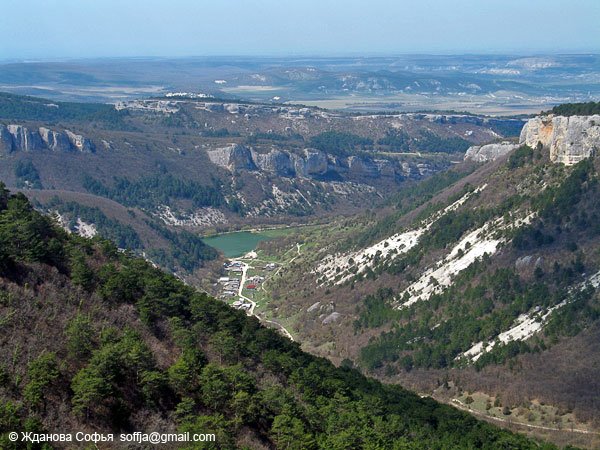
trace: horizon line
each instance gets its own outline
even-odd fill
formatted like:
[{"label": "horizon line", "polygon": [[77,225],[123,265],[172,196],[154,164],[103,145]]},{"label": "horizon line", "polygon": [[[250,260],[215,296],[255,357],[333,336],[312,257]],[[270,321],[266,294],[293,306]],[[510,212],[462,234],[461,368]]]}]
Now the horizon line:
[{"label": "horizon line", "polygon": [[166,60],[185,59],[238,58],[274,59],[279,58],[312,58],[316,59],[335,58],[391,58],[411,56],[430,56],[434,57],[453,56],[562,56],[600,56],[600,49],[590,50],[573,50],[556,51],[544,50],[511,50],[477,51],[448,51],[376,52],[360,52],[304,53],[227,53],[176,55],[123,55],[71,56],[25,57],[0,57],[0,63],[26,63],[49,62],[60,62],[90,60],[120,60],[129,59],[150,60],[162,59]]}]

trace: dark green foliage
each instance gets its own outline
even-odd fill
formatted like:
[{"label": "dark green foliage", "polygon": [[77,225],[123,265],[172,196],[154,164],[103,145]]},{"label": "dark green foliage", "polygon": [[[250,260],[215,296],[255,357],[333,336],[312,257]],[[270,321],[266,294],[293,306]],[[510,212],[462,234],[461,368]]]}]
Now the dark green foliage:
[{"label": "dark green foliage", "polygon": [[498,134],[504,137],[519,137],[525,123],[525,121],[519,120],[501,120],[489,119],[488,123],[492,130]]},{"label": "dark green foliage", "polygon": [[[563,182],[557,186],[547,188],[532,202],[539,213],[540,219],[528,226],[523,227],[516,232],[512,242],[514,247],[522,250],[536,248],[552,244],[560,236],[561,226],[566,226],[575,231],[582,231],[592,236],[597,235],[600,231],[597,226],[597,221],[592,219],[597,216],[596,204],[592,202],[589,208],[580,208],[581,201],[589,201],[598,195],[600,188],[592,160],[586,159],[575,165],[571,172]],[[579,210],[586,209],[590,215],[574,214]]]},{"label": "dark green foliage", "polygon": [[85,222],[94,224],[100,236],[111,241],[119,248],[135,250],[142,248],[142,243],[136,231],[129,225],[125,225],[116,220],[110,219],[98,208],[86,206],[79,203],[70,201],[66,202],[54,197],[49,202],[44,205],[44,208],[53,211],[57,211],[62,215],[66,215],[71,219],[69,226],[73,232],[77,223],[76,219],[79,218]]},{"label": "dark green foliage", "polygon": [[[65,233],[51,226],[51,220],[34,211],[27,199],[24,195],[19,193],[9,198],[6,204],[6,208],[0,212],[0,248],[4,249],[0,252],[5,262],[9,259],[14,260],[23,260],[31,262],[45,262],[63,267],[64,259],[64,250],[62,246],[66,238]],[[1,182],[0,188],[4,189]]]},{"label": "dark green foliage", "polygon": [[[438,173],[420,182],[409,185],[403,188],[391,198],[390,203],[396,206],[402,214],[406,213],[425,203],[440,192],[473,172],[473,168],[462,168],[459,170],[451,170],[444,172]],[[461,196],[465,193],[463,189]]]},{"label": "dark green foliage", "polygon": [[364,301],[359,318],[354,323],[354,329],[369,328],[374,328],[379,327],[391,320],[398,314],[398,311],[391,306],[390,302],[393,297],[393,293],[391,289],[384,289],[380,288],[375,294],[367,296]]},{"label": "dark green foliage", "polygon": [[147,224],[173,245],[169,251],[158,249],[154,249],[148,250],[148,255],[160,265],[175,270],[177,265],[190,272],[203,265],[204,261],[215,259],[219,253],[213,248],[205,244],[201,237],[185,230],[177,232],[169,230],[168,228],[153,221],[147,221]]},{"label": "dark green foliage", "polygon": [[203,367],[206,363],[206,358],[198,348],[184,348],[183,352],[173,365],[168,370],[168,376],[169,382],[175,392],[182,396],[189,395],[194,395],[198,392],[200,375]]},{"label": "dark green foliage", "polygon": [[[417,303],[400,311],[394,310],[395,323],[399,324],[390,332],[384,333],[361,350],[361,360],[365,367],[372,369],[382,366],[384,362],[418,367],[439,368],[453,365],[456,357],[479,341],[487,341],[510,327],[519,315],[528,312],[535,306],[546,308],[552,307],[564,299],[566,294],[563,289],[553,292],[542,282],[524,283],[512,269],[498,269],[494,273],[481,275],[487,263],[483,261],[475,264],[459,274],[451,287],[439,294],[435,294],[426,302]],[[530,351],[526,344],[516,342],[506,346],[500,346],[477,361],[478,367],[491,363],[501,363],[517,354]],[[482,277],[474,286],[470,282],[477,274]],[[404,355],[410,355],[410,360],[401,360]],[[570,285],[575,279],[566,280],[566,286]],[[414,317],[421,317],[419,321],[409,319]],[[561,274],[557,274],[557,279],[563,278]],[[439,317],[442,311],[444,320]]]},{"label": "dark green foliage", "polygon": [[586,103],[568,103],[559,105],[552,108],[551,112],[554,114],[564,116],[580,115],[584,116],[600,114],[600,102],[588,102]]},{"label": "dark green foliage", "polygon": [[69,262],[71,279],[73,284],[89,290],[93,286],[94,278],[94,274],[88,264],[84,253],[79,248],[72,248],[70,254]]},{"label": "dark green foliage", "polygon": [[577,164],[564,182],[554,189],[549,189],[541,194],[536,200],[535,205],[540,212],[541,216],[556,223],[570,216],[585,193],[591,189],[598,189],[598,183],[597,179],[591,180],[595,170],[592,159],[586,159]]},{"label": "dark green foliage", "polygon": [[428,131],[421,131],[421,135],[419,138],[415,138],[414,143],[414,149],[424,152],[462,153],[463,153],[471,146],[470,142],[459,137],[455,137],[443,138],[432,132]]},{"label": "dark green foliage", "polygon": [[222,129],[214,130],[209,130],[203,131],[200,133],[202,136],[209,137],[214,137],[218,138],[225,137],[239,137],[240,135],[239,133],[235,132],[234,133],[230,132],[227,128],[220,128]]},{"label": "dark green foliage", "polygon": [[148,392],[148,382],[156,388],[156,379],[152,374],[155,370],[155,364],[150,350],[138,334],[126,329],[122,336],[104,342],[102,346],[94,351],[89,363],[74,376],[72,383],[73,396],[72,400],[73,410],[76,414],[84,414],[88,417],[93,414],[103,417],[108,420],[118,420],[123,413],[124,401],[133,406],[143,403],[152,392]]},{"label": "dark green foliage", "polygon": [[485,353],[479,358],[475,364],[475,367],[479,369],[489,364],[501,364],[520,354],[530,353],[531,351],[529,344],[523,341],[511,341],[506,344],[501,344],[497,345],[490,351]]},{"label": "dark green foliage", "polygon": [[310,146],[332,155],[339,156],[346,156],[354,154],[359,150],[367,147],[373,145],[373,139],[363,137],[348,133],[333,131],[327,131],[314,136],[310,140]]},{"label": "dark green foliage", "polygon": [[552,315],[548,323],[544,329],[544,334],[553,342],[557,340],[560,336],[575,336],[584,328],[588,325],[600,319],[600,305],[594,295],[594,290],[589,288],[575,293],[574,297],[570,303],[557,311]]},{"label": "dark green foliage", "polygon": [[90,319],[82,315],[76,315],[69,323],[65,331],[66,339],[67,337],[67,348],[70,354],[73,358],[84,359],[88,357],[95,345],[94,332]]},{"label": "dark green foliage", "polygon": [[429,153],[439,152],[446,153],[450,153],[465,152],[472,144],[468,141],[457,136],[446,138],[442,137],[430,131],[422,130],[419,137],[410,137],[405,131],[399,130],[388,130],[385,137],[378,140],[379,145],[389,146],[390,151],[397,152],[402,152],[417,151]]},{"label": "dark green foliage", "polygon": [[127,206],[136,206],[144,209],[153,210],[162,205],[172,205],[174,200],[190,200],[195,207],[213,206],[218,207],[225,203],[220,186],[207,186],[191,180],[185,180],[167,173],[162,173],[154,175],[146,176],[136,181],[132,181],[126,178],[115,178],[112,188],[90,177],[86,177],[83,184],[84,188],[93,194],[109,198]]},{"label": "dark green foliage", "polygon": [[386,131],[386,136],[378,140],[378,144],[388,146],[390,147],[390,151],[397,152],[406,152],[410,151],[412,142],[412,138],[405,131],[393,129]]},{"label": "dark green foliage", "polygon": [[522,145],[511,154],[508,160],[507,165],[510,169],[515,169],[523,166],[528,163],[532,161],[534,156],[534,152],[532,148],[526,145]]},{"label": "dark green foliage", "polygon": [[256,132],[249,136],[246,140],[246,144],[252,144],[256,143],[260,140],[277,141],[279,142],[286,141],[293,139],[298,139],[303,140],[302,136],[298,135],[292,136],[288,136],[276,133],[268,132],[267,133],[263,132]]},{"label": "dark green foliage", "polygon": [[[394,207],[395,211],[391,213],[379,220],[373,225],[369,227],[357,237],[353,237],[353,245],[359,248],[364,247],[383,237],[391,235],[399,231],[399,227],[397,223],[402,216],[422,205],[428,201],[444,189],[473,172],[472,167],[460,170],[451,170],[444,172],[438,173],[424,180],[417,183],[409,184],[401,189],[400,192],[391,197],[388,203]],[[434,212],[435,208],[428,208],[420,217]],[[460,196],[466,192],[461,191]]]},{"label": "dark green foliage", "polygon": [[544,231],[537,226],[526,226],[517,231],[512,242],[512,245],[519,250],[527,250],[536,248],[554,243],[555,238],[550,234],[544,234]]},{"label": "dark green foliage", "polygon": [[0,118],[4,118],[14,120],[31,120],[48,122],[65,121],[70,121],[99,122],[114,128],[127,128],[124,120],[128,115],[128,111],[117,111],[111,104],[91,103],[51,102],[58,107],[48,107],[48,100],[5,93],[0,93]]},{"label": "dark green foliage", "polygon": [[38,171],[34,165],[30,160],[22,161],[24,160],[20,160],[16,162],[14,172],[16,180],[16,184],[19,188],[42,189],[42,186]]},{"label": "dark green foliage", "polygon": [[43,405],[47,391],[51,384],[59,377],[59,373],[57,359],[55,353],[44,353],[30,363],[27,372],[28,381],[23,391],[23,398],[30,406],[37,409]]}]

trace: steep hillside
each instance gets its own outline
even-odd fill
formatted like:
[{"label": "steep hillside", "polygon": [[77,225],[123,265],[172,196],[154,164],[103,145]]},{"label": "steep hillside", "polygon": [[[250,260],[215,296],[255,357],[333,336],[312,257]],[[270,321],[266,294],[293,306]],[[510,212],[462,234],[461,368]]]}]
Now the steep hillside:
[{"label": "steep hillside", "polygon": [[[331,233],[306,238],[319,240],[272,285],[273,300],[269,305],[274,317],[288,324],[309,349],[338,361],[349,358],[364,370],[446,399],[461,401],[462,392],[482,391],[500,410],[481,406],[483,414],[513,415],[514,421],[549,428],[599,428],[600,414],[596,371],[600,353],[593,342],[600,325],[600,229],[597,222],[600,217],[600,161],[594,158],[600,122],[591,117],[565,117],[533,118],[523,129],[522,145],[455,182],[451,176],[436,176],[412,190],[401,191],[384,212],[340,223]],[[540,417],[533,406],[539,401],[554,405],[561,411]],[[577,344],[585,359],[579,360],[574,352]],[[539,122],[553,128],[549,132],[536,126]]]},{"label": "steep hillside", "polygon": [[[59,433],[91,432],[116,433],[115,443],[102,443],[102,448],[126,448],[117,435],[124,432],[214,433],[215,443],[166,445],[191,448],[287,448],[291,449],[402,448],[551,448],[480,422],[460,411],[405,391],[400,387],[384,385],[347,368],[335,368],[329,361],[303,353],[298,345],[259,325],[256,320],[196,291],[145,262],[120,252],[108,241],[70,236],[46,217],[34,211],[23,194],[11,195],[0,185],[0,334],[0,445],[3,449],[24,448],[26,444],[9,440],[8,432]],[[42,448],[90,448],[87,442],[50,442]]]}]

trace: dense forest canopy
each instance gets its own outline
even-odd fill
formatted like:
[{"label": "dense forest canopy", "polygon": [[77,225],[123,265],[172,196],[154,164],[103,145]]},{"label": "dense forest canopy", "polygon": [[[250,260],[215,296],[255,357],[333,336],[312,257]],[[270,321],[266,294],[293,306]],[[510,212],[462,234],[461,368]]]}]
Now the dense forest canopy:
[{"label": "dense forest canopy", "polygon": [[50,122],[69,121],[101,122],[107,125],[120,128],[125,126],[123,119],[128,116],[128,111],[117,111],[112,104],[92,103],[56,102],[34,97],[27,97],[6,93],[0,92],[0,118],[15,120],[29,120]]},{"label": "dense forest canopy", "polygon": [[555,106],[550,112],[557,115],[568,116],[577,115],[581,115],[583,116],[600,114],[600,102],[588,102],[586,103],[567,103]]}]

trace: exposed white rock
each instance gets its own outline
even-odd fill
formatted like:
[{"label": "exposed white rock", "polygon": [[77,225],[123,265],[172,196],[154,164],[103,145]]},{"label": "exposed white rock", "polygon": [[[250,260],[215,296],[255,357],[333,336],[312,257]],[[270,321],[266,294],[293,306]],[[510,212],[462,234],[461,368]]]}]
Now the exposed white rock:
[{"label": "exposed white rock", "polygon": [[341,314],[337,312],[332,312],[332,313],[328,315],[323,319],[322,324],[326,325],[327,324],[333,323],[337,321],[341,318]]},{"label": "exposed white rock", "polygon": [[97,232],[96,225],[82,221],[80,218],[77,218],[77,223],[75,227],[75,231],[82,237],[91,238],[96,236]]},{"label": "exposed white rock", "polygon": [[26,152],[47,150],[67,152],[75,149],[84,152],[93,152],[96,148],[91,140],[83,136],[67,130],[61,131],[56,131],[43,127],[33,130],[29,129],[23,125],[13,124],[6,126],[0,124],[0,151],[7,153],[14,151],[21,151]]},{"label": "exposed white rock", "polygon": [[321,303],[320,301],[317,301],[309,307],[306,311],[309,313],[310,313],[317,310]]},{"label": "exposed white rock", "polygon": [[517,259],[515,262],[515,268],[518,270],[523,270],[529,267],[539,267],[542,263],[542,257],[537,257],[536,259],[531,255],[527,255]]},{"label": "exposed white rock", "polygon": [[31,131],[27,128],[21,125],[12,124],[7,126],[7,130],[12,136],[13,144],[12,148],[16,151],[23,151],[27,152],[41,150],[45,148],[41,136],[35,131]]},{"label": "exposed white rock", "polygon": [[[537,305],[531,312],[525,314],[521,314],[510,329],[501,333],[495,338],[488,342],[478,342],[469,349],[455,359],[467,358],[474,362],[478,360],[483,354],[489,352],[498,344],[506,344],[512,341],[523,341],[528,339],[540,331],[548,321],[552,313],[573,301],[573,297],[570,296],[558,304],[544,311]],[[589,286],[596,289],[600,286],[600,272],[598,272],[579,285],[575,290],[581,290]]]},{"label": "exposed white rock", "polygon": [[119,102],[115,104],[115,110],[133,110],[155,112],[165,114],[171,114],[179,112],[178,101],[174,100],[133,100],[131,101]]},{"label": "exposed white rock", "polygon": [[83,237],[91,238],[97,235],[97,230],[95,224],[85,222],[78,217],[74,226],[72,228],[72,222],[67,217],[62,215],[57,211],[53,211],[52,214],[59,226],[63,228],[66,232],[71,233],[75,233]]},{"label": "exposed white rock", "polygon": [[497,236],[499,231],[509,228],[522,226],[530,223],[535,215],[531,214],[521,219],[517,219],[507,224],[503,218],[499,218],[486,223],[481,227],[470,232],[459,241],[445,258],[425,271],[420,278],[399,294],[398,298],[402,300],[407,293],[410,297],[400,304],[400,308],[407,307],[419,301],[428,300],[433,294],[442,292],[447,287],[451,285],[454,276],[467,268],[477,260],[487,254],[491,256],[506,242],[506,238]]},{"label": "exposed white rock", "polygon": [[81,152],[85,152],[90,153],[94,151],[95,147],[91,140],[81,135],[75,133],[69,130],[64,130],[72,146]]},{"label": "exposed white rock", "polygon": [[471,146],[466,152],[464,158],[466,160],[471,160],[477,162],[486,162],[495,160],[509,153],[518,147],[519,145],[504,141],[506,142],[489,144],[481,146]]},{"label": "exposed white rock", "polygon": [[281,176],[290,176],[295,175],[295,170],[290,153],[274,149],[266,153],[259,153],[253,150],[252,151],[252,157],[256,165],[260,170],[274,173]]},{"label": "exposed white rock", "polygon": [[373,187],[369,185],[360,183],[351,182],[349,181],[345,182],[330,181],[330,182],[321,184],[325,187],[329,186],[337,196],[338,195],[349,197],[361,193],[377,194],[377,190]]},{"label": "exposed white rock", "polygon": [[303,157],[298,157],[294,158],[294,165],[295,171],[298,176],[322,175],[326,173],[328,169],[328,164],[327,155],[319,150],[308,148],[303,150]]},{"label": "exposed white rock", "polygon": [[192,213],[180,213],[176,216],[173,212],[170,207],[166,205],[160,206],[156,215],[167,225],[176,226],[185,226],[189,227],[200,226],[209,226],[221,223],[226,223],[227,219],[223,213],[217,209],[210,207],[199,208]]},{"label": "exposed white rock", "polygon": [[549,149],[551,161],[567,165],[571,165],[595,155],[600,148],[600,115],[584,116],[570,116],[570,117],[547,115],[530,119],[525,125],[521,133],[520,142],[534,148],[540,143],[545,148]]},{"label": "exposed white rock", "polygon": [[442,216],[450,211],[454,210],[464,203],[475,193],[481,192],[488,185],[483,185],[472,192],[466,194],[440,212],[433,215],[420,227],[396,234],[360,251],[341,254],[327,255],[313,272],[328,281],[336,280],[335,284],[342,284],[356,274],[360,274],[373,267],[377,261],[381,261],[391,256],[398,256],[407,252],[417,244],[421,236]]},{"label": "exposed white rock", "polygon": [[231,171],[235,171],[243,169],[252,170],[256,168],[256,167],[252,158],[251,150],[243,145],[237,144],[230,144],[229,146],[207,151],[208,156],[213,163],[226,169]]},{"label": "exposed white rock", "polygon": [[39,127],[39,133],[42,140],[48,149],[54,151],[67,152],[72,150],[71,143],[66,133],[54,131],[44,127]]}]

